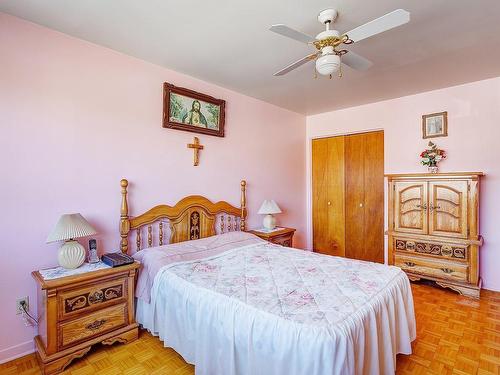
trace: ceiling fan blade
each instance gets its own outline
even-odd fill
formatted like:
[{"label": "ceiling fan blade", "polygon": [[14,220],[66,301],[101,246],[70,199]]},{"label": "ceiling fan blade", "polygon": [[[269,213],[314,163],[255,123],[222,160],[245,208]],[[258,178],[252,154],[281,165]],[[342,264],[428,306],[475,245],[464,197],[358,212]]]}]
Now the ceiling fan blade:
[{"label": "ceiling fan blade", "polygon": [[371,61],[351,51],[349,51],[349,52],[341,57],[341,59],[342,63],[348,66],[353,69],[363,71],[369,69],[373,64]]},{"label": "ceiling fan blade", "polygon": [[315,53],[306,56],[301,59],[296,61],[282,69],[274,74],[274,76],[281,76],[293,70],[309,61],[313,60],[318,54],[319,53]]},{"label": "ceiling fan blade", "polygon": [[408,11],[401,9],[397,9],[385,15],[373,20],[354,29],[346,33],[345,33],[349,38],[355,42],[359,41],[383,32],[402,25],[409,22],[410,18],[410,14]]},{"label": "ceiling fan blade", "polygon": [[292,29],[287,26],[283,24],[275,24],[277,25],[272,25],[269,30],[286,37],[305,43],[309,43],[315,41],[315,38],[303,33],[296,30]]}]

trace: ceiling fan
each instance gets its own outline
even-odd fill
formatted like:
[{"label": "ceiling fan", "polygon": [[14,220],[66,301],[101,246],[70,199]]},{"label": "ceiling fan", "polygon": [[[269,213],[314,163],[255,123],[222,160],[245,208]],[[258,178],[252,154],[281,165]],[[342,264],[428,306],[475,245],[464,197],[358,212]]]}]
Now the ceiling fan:
[{"label": "ceiling fan", "polygon": [[407,23],[410,19],[410,13],[402,9],[398,9],[362,25],[348,32],[341,34],[338,30],[331,29],[331,25],[335,20],[338,14],[337,9],[327,9],[320,12],[317,20],[325,25],[325,31],[320,32],[315,38],[291,28],[283,24],[271,25],[270,30],[280,35],[288,37],[297,41],[313,45],[316,47],[317,51],[296,61],[275,73],[274,76],[280,76],[289,72],[310,61],[316,60],[316,71],[322,75],[330,76],[338,70],[341,77],[341,63],[357,70],[367,70],[373,63],[365,58],[353,52],[343,48],[343,45],[348,45],[359,41]]}]

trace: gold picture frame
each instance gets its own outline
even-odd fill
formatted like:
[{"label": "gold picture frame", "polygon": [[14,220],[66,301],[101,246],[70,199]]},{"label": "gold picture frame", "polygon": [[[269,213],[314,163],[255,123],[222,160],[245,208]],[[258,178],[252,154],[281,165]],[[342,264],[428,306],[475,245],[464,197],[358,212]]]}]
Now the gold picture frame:
[{"label": "gold picture frame", "polygon": [[185,88],[175,86],[166,82],[164,84],[163,109],[163,127],[167,128],[187,131],[220,137],[224,137],[225,113],[225,101]]},{"label": "gold picture frame", "polygon": [[442,137],[448,136],[447,112],[432,113],[422,116],[422,133],[423,139]]}]

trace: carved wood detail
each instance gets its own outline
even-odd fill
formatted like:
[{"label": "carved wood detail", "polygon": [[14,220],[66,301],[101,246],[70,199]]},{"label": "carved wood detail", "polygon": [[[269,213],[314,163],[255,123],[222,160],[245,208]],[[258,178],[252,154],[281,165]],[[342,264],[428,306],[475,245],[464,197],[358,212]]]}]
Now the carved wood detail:
[{"label": "carved wood detail", "polygon": [[163,223],[161,222],[159,222],[159,244],[160,246],[163,245]]},{"label": "carved wood detail", "polygon": [[395,246],[396,250],[399,250],[412,252],[435,255],[444,257],[453,258],[464,260],[468,259],[467,258],[467,246],[456,246],[448,244],[425,242],[411,240],[395,239]]},{"label": "carved wood detail", "polygon": [[151,247],[153,243],[152,234],[152,226],[150,225],[148,225],[148,247]]},{"label": "carved wood detail", "polygon": [[[246,202],[246,181],[241,181],[241,194],[240,207],[236,207],[224,201],[214,203],[202,196],[195,195],[185,197],[173,206],[161,205],[156,206],[136,217],[129,217],[127,192],[128,180],[122,179],[120,184],[122,197],[120,223],[121,251],[125,253],[129,251],[128,237],[131,230],[136,230],[136,239],[137,251],[141,250],[141,230],[142,226],[148,226],[148,245],[150,241],[150,227],[152,223],[165,218],[169,220],[170,232],[170,243],[174,243],[189,240],[196,237],[201,238],[215,235],[215,221],[217,215],[223,214],[227,215],[226,224],[222,215],[221,220],[221,232],[233,230],[237,230],[236,216],[240,219],[239,229],[244,232],[247,213]],[[163,244],[163,228],[160,226],[160,244]],[[198,228],[195,227],[198,220]],[[233,221],[230,216],[235,217]]]},{"label": "carved wood detail", "polygon": [[111,286],[98,289],[90,290],[86,291],[79,295],[74,297],[64,299],[64,312],[68,313],[83,309],[92,305],[99,304],[119,298],[123,297],[123,285],[119,284]]},{"label": "carved wood detail", "polygon": [[189,228],[189,239],[192,240],[200,239],[200,215],[197,211],[193,211],[190,215]]}]

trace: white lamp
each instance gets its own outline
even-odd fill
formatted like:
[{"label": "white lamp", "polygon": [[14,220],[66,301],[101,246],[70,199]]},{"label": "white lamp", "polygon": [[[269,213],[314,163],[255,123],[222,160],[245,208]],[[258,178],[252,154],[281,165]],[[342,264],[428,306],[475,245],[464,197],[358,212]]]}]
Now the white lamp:
[{"label": "white lamp", "polygon": [[59,250],[58,255],[59,264],[64,268],[71,269],[77,268],[85,261],[85,248],[73,239],[92,235],[97,233],[95,229],[89,224],[81,214],[77,213],[73,214],[65,214],[61,216],[56,225],[48,237],[46,242],[49,243],[59,241],[66,241]]},{"label": "white lamp", "polygon": [[266,215],[263,220],[263,225],[265,229],[271,230],[275,228],[276,224],[276,220],[273,215],[273,214],[277,214],[282,212],[281,210],[274,200],[264,200],[258,212],[258,214],[262,214]]}]

